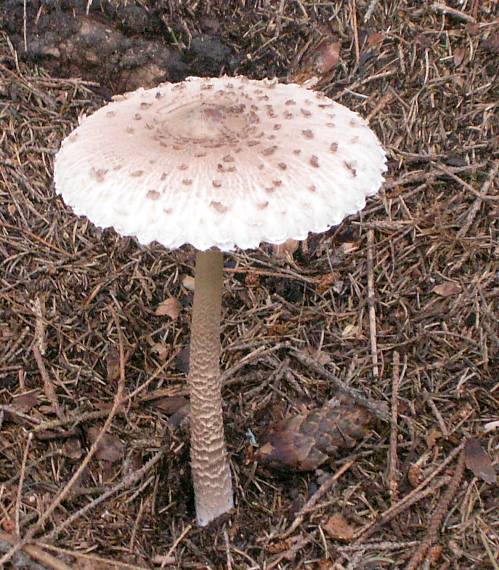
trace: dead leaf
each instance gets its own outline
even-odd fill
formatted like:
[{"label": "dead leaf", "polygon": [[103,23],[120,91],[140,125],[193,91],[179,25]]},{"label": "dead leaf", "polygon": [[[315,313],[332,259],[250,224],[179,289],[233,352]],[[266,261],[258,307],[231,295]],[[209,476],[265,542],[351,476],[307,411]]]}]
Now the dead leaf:
[{"label": "dead leaf", "polygon": [[177,397],[167,397],[158,399],[151,402],[153,406],[163,411],[168,415],[174,414],[176,412],[185,405],[189,403],[188,399],[184,397],[179,396]]},{"label": "dead leaf", "polygon": [[358,338],[359,328],[357,325],[351,324],[347,324],[349,325],[346,325],[341,334],[344,339],[354,338]]},{"label": "dead leaf", "polygon": [[345,541],[349,541],[353,539],[354,533],[354,529],[349,524],[341,513],[336,513],[330,517],[326,523],[323,528],[330,537],[336,540]]},{"label": "dead leaf", "polygon": [[358,242],[345,242],[338,246],[337,251],[338,251],[343,254],[348,254],[356,251],[360,248]]},{"label": "dead leaf", "polygon": [[465,461],[467,468],[471,470],[475,476],[490,484],[495,484],[496,480],[496,472],[490,458],[486,452],[485,452],[477,438],[469,438],[465,445]]},{"label": "dead leaf", "polygon": [[371,48],[380,44],[381,44],[384,38],[384,34],[379,32],[373,32],[368,35],[367,40],[367,48]]},{"label": "dead leaf", "polygon": [[327,353],[309,346],[305,348],[305,352],[316,362],[321,365],[325,365],[331,363],[331,356]]},{"label": "dead leaf", "polygon": [[428,557],[430,564],[431,568],[432,567],[437,564],[437,563],[441,557],[443,550],[443,548],[441,544],[436,544],[429,549],[428,553]]},{"label": "dead leaf", "polygon": [[407,477],[410,484],[414,489],[422,482],[424,478],[422,468],[417,464],[411,464],[408,470]]},{"label": "dead leaf", "polygon": [[118,379],[120,375],[120,362],[119,353],[117,349],[111,346],[108,350],[106,362],[107,374],[107,381],[113,381]]},{"label": "dead leaf", "polygon": [[169,316],[173,321],[177,320],[180,314],[180,304],[178,300],[173,297],[169,297],[162,302],[158,305],[155,311],[155,316]]},{"label": "dead leaf", "polygon": [[442,437],[442,432],[438,429],[433,427],[425,437],[426,442],[427,446],[429,449],[433,448],[438,440]]},{"label": "dead leaf", "polygon": [[467,51],[465,48],[459,47],[454,50],[453,57],[453,61],[455,66],[458,67],[462,64],[466,56]]},{"label": "dead leaf", "polygon": [[169,352],[168,347],[163,343],[159,342],[152,344],[151,348],[158,356],[158,357],[161,362],[165,362],[168,356]]},{"label": "dead leaf", "polygon": [[176,356],[174,360],[175,369],[188,375],[189,369],[189,363],[190,351],[188,346],[180,351]]},{"label": "dead leaf", "polygon": [[175,411],[169,418],[169,423],[175,428],[188,425],[188,420],[190,412],[190,402],[186,400],[186,403]]},{"label": "dead leaf", "polygon": [[488,38],[481,42],[481,46],[487,51],[493,54],[499,54],[499,32],[492,30]]},{"label": "dead leaf", "polygon": [[15,409],[20,412],[25,413],[38,404],[39,390],[32,390],[32,391],[21,394],[13,397],[11,405]]},{"label": "dead leaf", "polygon": [[285,540],[277,542],[271,543],[269,543],[266,547],[266,552],[270,554],[278,554],[282,552],[284,552],[289,549],[290,545],[289,541]]},{"label": "dead leaf", "polygon": [[16,523],[14,519],[7,516],[7,517],[2,519],[1,525],[3,530],[9,534],[15,531],[16,527]]},{"label": "dead leaf", "polygon": [[189,275],[187,275],[182,279],[182,283],[183,287],[184,287],[190,291],[194,291],[195,289],[195,278]]},{"label": "dead leaf", "polygon": [[[335,566],[334,562],[330,560],[326,559],[322,559],[317,561],[317,570],[334,570]],[[337,565],[336,568],[338,568]]]},{"label": "dead leaf", "polygon": [[499,421],[493,421],[485,424],[484,424],[483,428],[485,433],[492,432],[490,431],[495,431],[499,426]]},{"label": "dead leaf", "polygon": [[158,566],[162,568],[169,566],[175,565],[177,559],[173,556],[157,555],[153,558],[153,563]]},{"label": "dead leaf", "polygon": [[277,244],[272,245],[273,255],[278,258],[283,259],[287,259],[288,257],[292,258],[294,253],[295,253],[299,246],[299,241],[290,239],[283,243]]},{"label": "dead leaf", "polygon": [[[124,455],[124,446],[120,439],[116,435],[110,434],[104,434],[99,443],[96,450],[95,457],[100,460],[111,462],[115,462],[121,459]],[[93,443],[100,432],[100,428],[92,426],[88,430],[87,435],[90,442]]]},{"label": "dead leaf", "polygon": [[446,297],[460,293],[461,289],[460,285],[452,281],[448,281],[433,287],[432,292],[442,297]]},{"label": "dead leaf", "polygon": [[245,283],[246,287],[251,288],[259,287],[260,285],[260,279],[259,275],[253,272],[248,272],[245,276]]},{"label": "dead leaf", "polygon": [[313,57],[313,66],[316,72],[320,75],[327,73],[337,65],[339,60],[341,45],[339,41],[332,42],[325,42],[319,46]]},{"label": "dead leaf", "polygon": [[83,453],[81,445],[80,440],[76,438],[69,438],[63,445],[61,449],[61,454],[65,457],[76,460],[80,459]]},{"label": "dead leaf", "polygon": [[336,283],[338,278],[337,274],[332,273],[328,273],[320,276],[315,279],[315,283],[316,289],[319,294],[323,294],[332,287]]}]

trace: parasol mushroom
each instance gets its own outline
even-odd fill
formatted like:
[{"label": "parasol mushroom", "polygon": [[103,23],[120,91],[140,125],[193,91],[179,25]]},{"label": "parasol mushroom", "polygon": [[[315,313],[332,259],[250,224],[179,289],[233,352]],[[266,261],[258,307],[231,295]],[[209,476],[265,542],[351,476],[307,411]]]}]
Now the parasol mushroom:
[{"label": "parasol mushroom", "polygon": [[221,302],[223,282],[223,251],[258,247],[263,242],[278,244],[290,239],[304,240],[310,232],[322,232],[364,207],[366,196],[376,193],[382,183],[386,159],[381,144],[360,116],[321,94],[295,84],[280,84],[273,80],[250,80],[244,77],[190,78],[178,84],[164,83],[153,89],[142,89],[120,96],[88,117],[63,142],[55,162],[55,189],[78,215],[85,215],[98,227],[113,227],[120,235],[135,236],[143,245],[155,241],[170,249],[191,243],[196,249],[195,289],[192,322],[189,377],[191,406],[191,457],[197,520],[201,527],[233,507],[233,493],[223,430],[222,405],[219,367]]}]

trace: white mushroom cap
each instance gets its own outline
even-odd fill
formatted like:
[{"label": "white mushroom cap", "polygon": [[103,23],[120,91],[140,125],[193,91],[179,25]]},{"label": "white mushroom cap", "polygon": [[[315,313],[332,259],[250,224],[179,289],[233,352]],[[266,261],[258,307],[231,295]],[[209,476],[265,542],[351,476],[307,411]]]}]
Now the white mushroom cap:
[{"label": "white mushroom cap", "polygon": [[311,232],[322,232],[364,207],[366,196],[376,193],[382,184],[386,163],[385,154],[377,138],[360,116],[322,94],[294,84],[280,84],[275,81],[224,77],[220,78],[190,78],[178,84],[165,83],[153,89],[142,89],[121,96],[83,120],[78,128],[64,140],[55,160],[55,182],[57,191],[77,214],[84,215],[99,227],[114,227],[119,234],[135,236],[142,244],[157,241],[170,249],[189,243],[202,251],[216,246],[221,250],[256,247],[262,242],[281,243],[288,239],[302,240]]}]

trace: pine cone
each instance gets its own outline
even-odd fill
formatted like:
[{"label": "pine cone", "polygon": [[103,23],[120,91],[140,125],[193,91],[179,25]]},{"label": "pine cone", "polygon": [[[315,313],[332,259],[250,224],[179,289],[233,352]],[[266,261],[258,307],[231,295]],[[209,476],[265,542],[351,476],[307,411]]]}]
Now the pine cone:
[{"label": "pine cone", "polygon": [[306,413],[284,419],[271,429],[264,438],[264,443],[256,454],[256,459],[266,466],[281,470],[288,469],[300,471],[309,471],[315,469],[335,455],[338,449],[348,449],[354,447],[359,439],[365,435],[369,426],[373,420],[373,416],[364,408],[349,402],[334,399],[326,404],[321,408],[314,409]]}]

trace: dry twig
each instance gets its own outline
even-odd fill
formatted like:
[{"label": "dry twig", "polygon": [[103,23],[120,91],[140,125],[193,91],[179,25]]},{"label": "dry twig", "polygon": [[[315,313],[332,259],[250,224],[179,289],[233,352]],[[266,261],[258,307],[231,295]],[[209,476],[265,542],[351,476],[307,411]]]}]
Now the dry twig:
[{"label": "dry twig", "polygon": [[391,421],[390,441],[389,464],[389,471],[388,475],[390,498],[392,505],[398,501],[398,464],[397,451],[398,429],[398,397],[400,382],[400,359],[398,351],[394,351],[393,358],[392,386],[391,407]]},{"label": "dry twig", "polygon": [[377,344],[376,319],[375,298],[374,281],[373,260],[374,238],[374,233],[372,229],[369,229],[367,236],[368,245],[367,248],[367,272],[368,294],[367,301],[369,309],[369,324],[372,362],[373,368],[373,374],[374,378],[378,378],[379,374]]},{"label": "dry twig", "polygon": [[44,391],[48,399],[51,403],[56,414],[60,421],[64,421],[65,417],[60,406],[56,392],[50,377],[46,369],[38,344],[33,344],[32,349],[39,371],[43,381]]},{"label": "dry twig", "polygon": [[338,390],[352,399],[353,401],[369,410],[374,416],[384,421],[391,421],[387,413],[379,407],[363,396],[356,390],[350,387],[344,383],[338,378],[319,364],[312,358],[299,351],[293,349],[290,354],[304,365],[325,378]]},{"label": "dry twig", "polygon": [[421,565],[428,550],[437,540],[440,527],[444,518],[448,511],[451,502],[457,492],[464,474],[465,464],[465,456],[464,451],[461,451],[455,471],[453,476],[449,483],[448,488],[442,496],[433,514],[431,515],[425,539],[422,543],[415,551],[406,567],[406,570],[417,570]]}]

